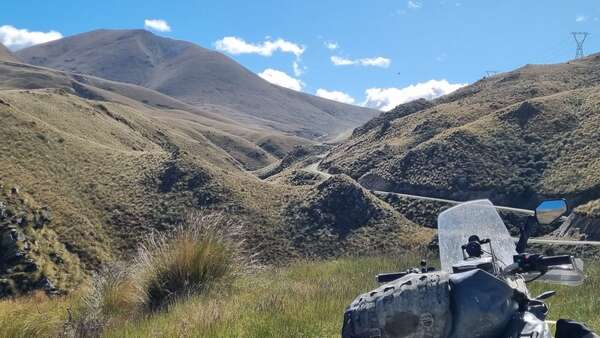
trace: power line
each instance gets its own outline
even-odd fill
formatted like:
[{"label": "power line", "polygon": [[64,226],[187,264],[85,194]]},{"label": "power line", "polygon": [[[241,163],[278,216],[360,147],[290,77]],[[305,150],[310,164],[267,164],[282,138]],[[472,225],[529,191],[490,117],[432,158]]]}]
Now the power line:
[{"label": "power line", "polygon": [[585,32],[574,32],[570,33],[572,34],[574,38],[577,45],[576,54],[576,59],[583,58],[584,56],[583,49],[583,45],[586,39],[590,34],[591,33]]}]

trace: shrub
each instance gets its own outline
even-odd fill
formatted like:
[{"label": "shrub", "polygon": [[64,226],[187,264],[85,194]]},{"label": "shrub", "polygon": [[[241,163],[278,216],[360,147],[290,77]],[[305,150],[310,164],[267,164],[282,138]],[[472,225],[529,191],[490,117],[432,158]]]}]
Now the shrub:
[{"label": "shrub", "polygon": [[205,292],[217,282],[227,283],[247,262],[242,250],[243,238],[242,226],[227,218],[222,214],[209,214],[201,212],[193,212],[187,216],[185,223],[177,227],[170,233],[156,233],[149,237],[140,248],[135,264],[136,268],[136,282],[145,298],[145,305],[152,310],[157,310],[182,297]]}]

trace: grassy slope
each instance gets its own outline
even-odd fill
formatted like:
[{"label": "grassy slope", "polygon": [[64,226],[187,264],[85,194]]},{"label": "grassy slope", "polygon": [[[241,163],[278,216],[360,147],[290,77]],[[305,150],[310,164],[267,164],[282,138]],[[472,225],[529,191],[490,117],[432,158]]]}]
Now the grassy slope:
[{"label": "grassy slope", "polygon": [[[101,82],[104,89],[94,86],[103,80],[75,78],[68,74],[41,68],[9,63],[0,63],[0,93],[0,119],[4,122],[0,132],[0,169],[1,201],[13,186],[19,187],[22,195],[38,208],[48,207],[53,217],[46,231],[67,250],[60,257],[75,264],[53,267],[59,287],[70,289],[79,283],[80,278],[68,280],[59,274],[80,275],[80,270],[89,272],[134,250],[141,236],[155,230],[167,230],[179,221],[188,209],[205,207],[222,210],[250,225],[248,242],[267,261],[284,261],[300,255],[290,240],[293,231],[281,211],[291,204],[298,204],[310,191],[277,184],[264,183],[243,169],[258,166],[276,159],[254,144],[262,144],[276,155],[298,142],[297,138],[266,133],[253,129],[238,129],[224,120],[213,120],[211,114],[185,110],[185,105],[174,108],[160,108],[161,102],[176,105],[181,104],[169,98],[157,96],[145,89]],[[369,239],[355,241],[359,245],[368,246]],[[46,260],[39,256],[37,262],[41,264]],[[148,104],[138,101],[148,98]],[[401,223],[407,220],[396,218]]]},{"label": "grassy slope", "polygon": [[[236,280],[232,290],[216,290],[210,295],[193,298],[175,305],[168,313],[159,314],[135,321],[126,322],[114,321],[114,326],[105,332],[105,337],[171,337],[175,336],[216,337],[339,337],[342,315],[345,307],[359,294],[375,287],[374,275],[381,272],[396,271],[418,263],[416,257],[405,257],[400,259],[382,258],[367,258],[347,259],[324,262],[298,263],[284,269],[272,269]],[[62,329],[62,325],[67,316],[66,309],[74,304],[73,298],[60,298],[50,301],[33,297],[18,301],[0,301],[0,320],[6,337],[24,337],[34,335],[41,337],[53,337]],[[600,300],[588,296],[600,292],[600,266],[593,262],[587,270],[588,278],[583,286],[571,288],[542,284],[533,285],[531,289],[533,295],[549,289],[557,290],[558,294],[550,300],[551,313],[550,320],[562,317],[573,318],[586,323],[596,330],[600,330],[600,320],[597,315],[600,310]]]},{"label": "grassy slope", "polygon": [[[207,298],[192,300],[179,305],[168,315],[133,323],[109,332],[108,337],[167,337],[175,333],[186,336],[205,337],[339,337],[343,310],[357,295],[376,286],[374,275],[381,272],[396,271],[417,263],[416,259],[391,259],[363,258],[362,259],[300,264],[284,270],[271,271],[240,281],[235,290],[221,301]],[[600,319],[596,316],[600,308],[600,301],[587,295],[600,293],[600,266],[596,262],[588,271],[588,279],[583,287],[572,288],[541,284],[534,285],[531,289],[533,295],[551,289],[559,293],[549,301],[551,312],[550,319],[571,318],[584,322],[596,330],[600,330]]]},{"label": "grassy slope", "polygon": [[369,130],[357,133],[349,140],[332,151],[324,163],[330,170],[346,173],[368,185],[417,194],[425,194],[462,199],[490,197],[497,203],[525,206],[525,202],[534,203],[538,196],[568,196],[577,204],[600,197],[600,183],[597,179],[599,140],[595,137],[600,119],[600,89],[597,76],[600,72],[600,55],[595,55],[585,59],[557,65],[530,66],[482,80],[453,94],[434,101],[434,106],[395,119],[392,113],[386,123],[383,118]]}]

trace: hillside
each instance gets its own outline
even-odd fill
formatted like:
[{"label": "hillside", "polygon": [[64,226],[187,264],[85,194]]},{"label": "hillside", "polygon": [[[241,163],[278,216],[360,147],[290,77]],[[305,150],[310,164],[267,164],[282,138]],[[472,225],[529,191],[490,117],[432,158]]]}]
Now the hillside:
[{"label": "hillside", "polygon": [[452,94],[429,102],[421,100],[404,104],[356,129],[351,138],[331,151],[321,165],[333,173],[344,173],[351,176],[369,188],[461,200],[488,198],[499,204],[523,207],[533,207],[537,200],[546,197],[566,197],[575,206],[600,198],[600,141],[597,130],[600,126],[600,55],[594,55],[586,58],[555,65],[528,65],[514,71],[483,79]]},{"label": "hillside", "polygon": [[133,84],[152,89],[185,102],[206,111],[211,111],[251,126],[267,127],[305,138],[331,138],[366,121],[379,113],[374,110],[330,101],[270,84],[223,54],[202,48],[192,43],[159,37],[145,30],[97,30],[20,50],[17,55],[27,63],[72,72],[91,75],[110,80]]},{"label": "hillside", "polygon": [[[107,264],[128,257],[144,237],[154,231],[170,231],[190,210],[203,209],[225,212],[227,216],[248,225],[247,243],[261,262],[276,263],[307,256],[327,257],[345,254],[344,247],[323,242],[312,252],[311,238],[322,234],[321,230],[331,226],[330,220],[341,216],[326,206],[336,201],[316,188],[288,186],[263,182],[246,170],[275,162],[277,153],[283,153],[306,141],[258,128],[251,128],[142,87],[28,65],[0,61],[0,119],[4,122],[0,132],[0,289],[0,297],[40,288],[52,294],[71,290]],[[343,233],[351,248],[367,248],[374,239],[363,234],[367,228],[386,220],[387,226],[376,225],[383,231],[377,236],[378,250],[401,250],[416,246],[414,238],[429,238],[431,233],[418,227],[380,203],[373,203],[372,198],[350,182],[345,182],[346,191],[360,192],[361,208],[367,208],[373,215],[352,224],[352,231]],[[316,222],[311,217],[302,222],[303,208],[297,209],[313,194],[312,205],[326,217]],[[336,227],[345,226],[344,220],[334,222]]]},{"label": "hillside", "polygon": [[0,61],[19,62],[18,58],[6,47],[2,44],[0,42]]}]

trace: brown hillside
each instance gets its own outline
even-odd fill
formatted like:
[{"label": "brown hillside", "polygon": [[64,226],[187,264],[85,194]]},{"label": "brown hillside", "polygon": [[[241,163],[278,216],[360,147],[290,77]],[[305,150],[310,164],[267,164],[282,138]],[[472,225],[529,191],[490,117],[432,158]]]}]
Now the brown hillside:
[{"label": "brown hillside", "polygon": [[346,173],[370,188],[464,200],[489,197],[497,203],[531,208],[538,198],[553,196],[567,197],[576,205],[600,198],[600,179],[597,174],[600,169],[600,142],[597,131],[600,125],[600,54],[583,59],[555,65],[529,65],[515,71],[488,78],[427,104],[415,102],[400,106],[356,131],[351,139],[334,149],[323,164],[331,171]]},{"label": "brown hillside", "polygon": [[[245,170],[274,162],[278,153],[284,153],[299,143],[297,138],[257,128],[241,127],[236,123],[142,87],[71,74],[29,65],[0,62],[0,157],[0,290],[0,297],[38,289],[53,293],[73,289],[107,263],[126,258],[136,247],[144,236],[154,231],[170,231],[190,210],[206,208],[222,212],[248,225],[248,244],[263,262],[280,262],[308,255],[304,249],[309,245],[294,233],[303,233],[302,222],[289,222],[295,218],[291,208],[317,192],[304,188],[263,182]],[[406,231],[418,233],[419,228],[381,228],[396,235],[388,238],[404,239]],[[329,248],[324,249],[309,256],[340,255],[348,251],[338,246]],[[358,236],[353,241],[353,247],[369,248],[370,236]],[[366,231],[372,224],[365,221],[354,230],[375,234],[379,231]],[[408,241],[393,244],[398,248],[407,248],[415,243]],[[410,223],[397,214],[397,224]]]},{"label": "brown hillside", "polygon": [[98,30],[31,47],[18,52],[19,57],[28,63],[78,73],[93,75],[105,79],[134,84],[155,90],[208,111],[216,110],[223,115],[245,124],[272,128],[306,138],[333,138],[343,131],[353,128],[378,114],[373,110],[331,101],[272,85],[224,55],[187,42],[160,37],[143,30]]}]

